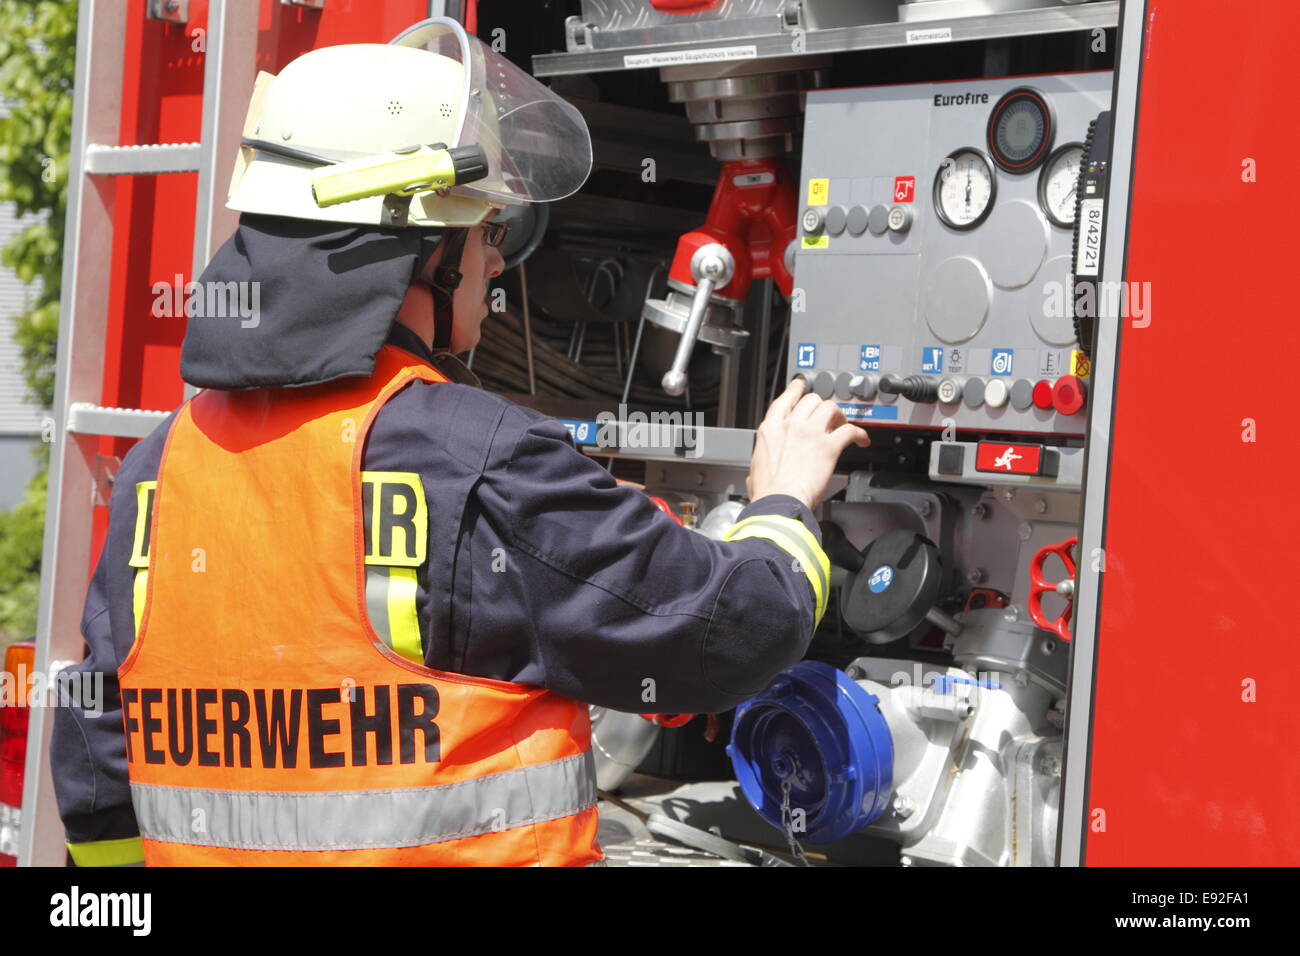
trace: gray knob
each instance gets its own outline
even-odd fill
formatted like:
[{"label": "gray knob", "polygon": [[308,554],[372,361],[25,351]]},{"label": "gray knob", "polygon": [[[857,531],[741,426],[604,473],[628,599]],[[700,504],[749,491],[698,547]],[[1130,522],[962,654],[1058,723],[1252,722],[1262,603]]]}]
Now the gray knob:
[{"label": "gray knob", "polygon": [[868,226],[872,235],[881,236],[889,229],[889,208],[883,205],[877,205],[870,210],[868,221]]},{"label": "gray knob", "polygon": [[877,392],[875,377],[871,375],[858,374],[853,377],[852,393],[856,397],[865,400],[871,400],[876,396]]},{"label": "gray knob", "polygon": [[836,376],[835,397],[841,401],[849,401],[853,396],[852,386],[853,380],[856,376],[852,373],[846,372],[841,372]]},{"label": "gray knob", "polygon": [[850,234],[854,236],[860,236],[867,230],[869,214],[867,208],[861,205],[855,205],[850,208],[847,219],[847,229]]},{"label": "gray knob", "polygon": [[818,373],[813,383],[813,389],[822,399],[829,399],[835,394],[835,379],[830,372],[825,371]]},{"label": "gray knob", "polygon": [[1032,405],[1032,395],[1033,383],[1026,379],[1018,379],[1011,385],[1010,396],[1010,403],[1017,411],[1027,411]]},{"label": "gray knob", "polygon": [[809,207],[804,212],[802,216],[802,225],[805,232],[809,234],[814,234],[818,233],[823,229],[824,223],[824,214],[822,209],[818,207]]},{"label": "gray knob", "polygon": [[825,228],[828,235],[835,236],[841,235],[846,227],[848,214],[845,208],[839,205],[830,207],[827,211],[825,219]]}]

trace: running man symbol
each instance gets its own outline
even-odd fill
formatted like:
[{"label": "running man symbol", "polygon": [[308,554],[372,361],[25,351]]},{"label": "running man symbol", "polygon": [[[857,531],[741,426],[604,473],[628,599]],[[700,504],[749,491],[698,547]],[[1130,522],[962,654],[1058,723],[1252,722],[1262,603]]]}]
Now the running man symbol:
[{"label": "running man symbol", "polygon": [[999,468],[1004,468],[1011,471],[1013,462],[1023,457],[1022,455],[1016,454],[1013,447],[1009,447],[994,461],[994,467]]}]

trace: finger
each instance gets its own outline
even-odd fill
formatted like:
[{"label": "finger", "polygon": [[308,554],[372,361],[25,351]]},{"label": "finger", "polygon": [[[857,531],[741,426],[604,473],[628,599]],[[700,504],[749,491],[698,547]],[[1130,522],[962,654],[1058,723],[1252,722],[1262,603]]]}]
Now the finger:
[{"label": "finger", "polygon": [[802,397],[790,413],[788,420],[793,423],[807,421],[813,413],[824,401],[819,395],[810,392]]},{"label": "finger", "polygon": [[871,444],[868,433],[860,427],[849,423],[845,423],[834,430],[830,435],[833,445],[838,451],[842,451],[850,444],[856,444],[862,447],[867,447]]},{"label": "finger", "polygon": [[787,385],[786,389],[777,397],[769,408],[766,417],[778,420],[786,418],[798,402],[804,396],[807,386],[807,380],[801,376],[795,376]]},{"label": "finger", "polygon": [[755,432],[755,439],[750,464],[750,475],[756,470],[761,470],[769,474],[776,464],[775,459],[780,456],[774,455],[770,443],[764,430],[760,429]]},{"label": "finger", "polygon": [[814,410],[809,420],[810,425],[828,432],[832,431],[847,420],[842,409],[833,401],[824,401],[821,406]]}]

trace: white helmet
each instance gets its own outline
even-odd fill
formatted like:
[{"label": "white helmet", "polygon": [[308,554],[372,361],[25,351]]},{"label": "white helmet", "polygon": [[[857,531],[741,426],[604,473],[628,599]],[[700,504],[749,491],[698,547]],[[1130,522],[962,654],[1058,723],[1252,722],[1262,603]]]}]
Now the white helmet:
[{"label": "white helmet", "polygon": [[[592,158],[590,135],[578,110],[447,18],[433,18],[409,27],[388,44],[354,44],[320,48],[294,59],[276,76],[263,72],[257,77],[228,198],[228,207],[239,211],[303,219],[395,227],[470,227],[482,221],[493,208],[562,199],[579,189],[590,173]],[[389,164],[415,146],[466,152],[465,147],[480,146],[486,165],[471,182],[439,187],[442,181],[418,183],[389,193],[322,206],[315,199],[312,181],[333,164]]]}]

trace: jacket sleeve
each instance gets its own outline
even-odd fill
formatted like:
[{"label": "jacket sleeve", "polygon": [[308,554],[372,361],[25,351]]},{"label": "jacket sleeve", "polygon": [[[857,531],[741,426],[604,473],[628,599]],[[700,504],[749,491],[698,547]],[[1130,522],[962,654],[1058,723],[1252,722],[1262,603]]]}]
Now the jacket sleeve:
[{"label": "jacket sleeve", "polygon": [[143,863],[143,853],[129,786],[117,670],[134,642],[133,571],[129,564],[136,521],[136,483],[156,478],[161,448],[171,421],[171,416],[127,454],[115,480],[110,505],[109,531],[89,586],[80,628],[87,648],[84,660],[66,667],[62,673],[79,675],[72,684],[94,690],[54,708],[50,755],[53,784],[71,855],[77,866],[117,866]]},{"label": "jacket sleeve", "polygon": [[747,506],[725,540],[715,540],[678,525],[635,489],[618,485],[604,468],[576,450],[561,423],[515,406],[504,415],[477,496],[480,511],[509,545],[495,572],[483,572],[490,555],[475,555],[475,608],[491,607],[494,620],[527,635],[542,672],[520,676],[574,699],[629,712],[718,712],[738,705],[803,656],[826,601],[829,571],[815,519],[803,504],[788,496],[769,496]]}]

